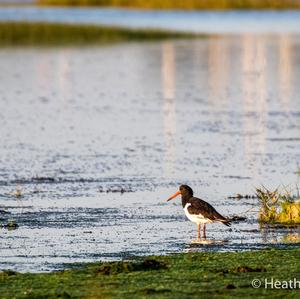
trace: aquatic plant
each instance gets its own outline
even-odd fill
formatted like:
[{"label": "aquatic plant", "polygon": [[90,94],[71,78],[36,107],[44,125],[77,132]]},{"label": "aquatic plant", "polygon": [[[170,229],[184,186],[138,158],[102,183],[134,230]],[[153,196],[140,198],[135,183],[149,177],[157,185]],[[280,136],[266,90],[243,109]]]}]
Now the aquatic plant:
[{"label": "aquatic plant", "polygon": [[300,223],[300,200],[299,193],[297,196],[293,196],[285,187],[281,192],[277,187],[273,192],[264,187],[256,188],[256,194],[258,199],[260,203],[259,220],[262,223],[271,223],[292,224],[296,224]]},{"label": "aquatic plant", "polygon": [[14,230],[18,228],[19,228],[19,226],[14,220],[10,219],[9,219],[7,223],[8,224],[2,225],[2,227],[7,229],[10,230]]}]

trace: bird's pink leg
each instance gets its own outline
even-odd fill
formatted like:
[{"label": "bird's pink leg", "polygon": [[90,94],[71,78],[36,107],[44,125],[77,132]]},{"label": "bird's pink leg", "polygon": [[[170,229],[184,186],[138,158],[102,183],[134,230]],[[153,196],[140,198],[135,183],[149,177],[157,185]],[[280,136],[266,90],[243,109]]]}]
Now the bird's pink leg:
[{"label": "bird's pink leg", "polygon": [[203,227],[203,236],[205,240],[206,238],[206,224],[204,224]]},{"label": "bird's pink leg", "polygon": [[198,239],[201,239],[201,224],[198,224]]}]

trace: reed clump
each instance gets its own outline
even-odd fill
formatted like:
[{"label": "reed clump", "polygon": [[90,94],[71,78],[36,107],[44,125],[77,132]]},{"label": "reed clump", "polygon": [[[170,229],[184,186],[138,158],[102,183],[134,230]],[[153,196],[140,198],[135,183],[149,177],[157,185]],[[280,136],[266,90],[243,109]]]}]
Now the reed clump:
[{"label": "reed clump", "polygon": [[300,224],[300,199],[299,195],[293,196],[290,192],[285,189],[281,192],[278,188],[273,191],[271,191],[264,187],[258,188],[256,190],[257,199],[258,197],[260,203],[259,220],[262,223],[268,223],[273,224],[277,223],[284,224]]}]

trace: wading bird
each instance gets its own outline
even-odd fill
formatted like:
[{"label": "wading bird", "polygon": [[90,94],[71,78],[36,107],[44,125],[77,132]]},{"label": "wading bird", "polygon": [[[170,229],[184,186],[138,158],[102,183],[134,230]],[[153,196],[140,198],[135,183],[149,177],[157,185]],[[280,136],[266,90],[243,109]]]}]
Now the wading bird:
[{"label": "wading bird", "polygon": [[203,237],[206,238],[206,224],[208,223],[219,222],[227,226],[230,226],[230,221],[217,212],[213,206],[201,199],[193,197],[193,191],[190,186],[185,185],[181,185],[178,192],[177,192],[166,201],[169,201],[181,194],[182,200],[182,205],[185,213],[188,219],[193,222],[197,224],[198,228],[198,240],[202,239],[201,238],[201,224],[203,224]]}]

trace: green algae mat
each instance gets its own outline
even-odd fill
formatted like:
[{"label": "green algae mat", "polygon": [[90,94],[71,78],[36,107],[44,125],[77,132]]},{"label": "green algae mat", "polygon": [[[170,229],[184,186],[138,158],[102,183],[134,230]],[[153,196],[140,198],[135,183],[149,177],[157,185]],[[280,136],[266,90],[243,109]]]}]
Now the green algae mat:
[{"label": "green algae mat", "polygon": [[188,253],[159,257],[138,258],[134,260],[118,262],[84,264],[72,269],[49,273],[28,273],[22,274],[7,270],[0,273],[0,298],[134,298],[279,298],[300,298],[300,249],[289,249],[285,250],[271,249],[270,250],[223,253]]}]

